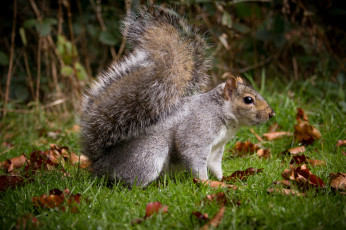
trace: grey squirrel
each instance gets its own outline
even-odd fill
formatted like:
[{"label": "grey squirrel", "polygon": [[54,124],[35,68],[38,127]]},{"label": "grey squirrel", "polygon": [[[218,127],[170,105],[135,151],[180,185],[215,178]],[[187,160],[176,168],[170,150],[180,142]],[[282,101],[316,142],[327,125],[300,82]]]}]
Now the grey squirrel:
[{"label": "grey squirrel", "polygon": [[150,5],[124,19],[124,33],[133,49],[132,53],[119,62],[111,64],[107,71],[101,74],[83,98],[80,118],[82,153],[90,159],[92,172],[98,176],[107,175],[111,181],[121,181],[130,186],[134,184],[145,186],[154,181],[162,174],[174,170],[188,170],[196,177],[203,180],[208,180],[207,169],[220,180],[222,175],[221,161],[225,144],[233,137],[239,127],[246,125],[255,125],[266,121],[275,115],[273,110],[259,93],[244,84],[241,79],[232,77],[209,92],[201,93],[209,78],[207,72],[210,67],[210,61],[206,53],[206,42],[196,29],[189,26],[186,22],[172,10]]}]

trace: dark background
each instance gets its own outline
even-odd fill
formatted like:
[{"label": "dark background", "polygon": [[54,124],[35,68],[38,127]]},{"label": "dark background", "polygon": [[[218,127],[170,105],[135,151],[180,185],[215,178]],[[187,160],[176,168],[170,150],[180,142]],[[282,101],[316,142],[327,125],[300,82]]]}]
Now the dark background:
[{"label": "dark background", "polygon": [[[28,109],[39,104],[56,112],[65,112],[78,108],[81,93],[84,87],[115,59],[119,59],[131,50],[126,44],[126,38],[122,37],[119,27],[123,16],[148,2],[137,0],[130,1],[68,0],[50,1],[38,0],[3,1],[0,10],[0,72],[1,76],[0,87],[0,108],[4,111]],[[216,84],[224,79],[227,73],[244,75],[254,83],[259,84],[265,80],[285,83],[310,80],[312,84],[316,81],[329,82],[345,81],[345,21],[346,11],[343,1],[331,0],[320,1],[312,0],[243,1],[181,0],[179,1],[149,1],[174,9],[192,24],[200,28],[201,33],[205,34],[210,47],[208,51],[213,58],[213,67],[211,71],[212,83]]]}]

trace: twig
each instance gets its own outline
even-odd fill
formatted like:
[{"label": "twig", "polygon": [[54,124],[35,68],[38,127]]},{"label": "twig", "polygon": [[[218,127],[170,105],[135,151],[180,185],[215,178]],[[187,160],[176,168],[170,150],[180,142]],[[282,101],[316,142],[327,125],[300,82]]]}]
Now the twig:
[{"label": "twig", "polygon": [[6,109],[9,96],[10,84],[11,79],[12,75],[13,63],[14,51],[15,37],[17,14],[17,0],[14,1],[14,6],[13,23],[11,35],[11,42],[10,57],[9,68],[7,76],[6,85],[5,97],[4,106],[3,116],[7,115],[6,114]]},{"label": "twig", "polygon": [[258,140],[261,142],[263,142],[263,140],[251,127],[250,129],[251,133],[253,133],[253,134],[256,138]]},{"label": "twig", "polygon": [[[121,56],[124,50],[126,43],[127,32],[127,28],[125,26],[124,31],[124,35],[123,33],[122,41],[120,47],[118,51],[117,59],[119,59]],[[130,15],[131,11],[132,0],[125,0],[126,14],[128,16]]]},{"label": "twig", "polygon": [[[99,0],[97,0],[97,6],[94,1],[95,0],[90,0],[90,2],[96,14],[96,16],[101,27],[102,32],[103,31],[106,31],[107,29],[103,20],[101,6],[101,1]],[[116,59],[117,57],[116,51],[115,51],[114,47],[110,46],[110,51],[113,58]]]},{"label": "twig", "polygon": [[37,105],[38,107],[39,97],[40,82],[41,74],[41,53],[42,39],[41,35],[39,35],[38,48],[37,65],[37,75],[36,80],[37,78],[36,83],[36,99]]},{"label": "twig", "polygon": [[29,67],[27,54],[25,49],[24,51],[24,59],[25,67],[28,77],[29,86],[31,94],[33,99],[35,100],[35,95],[34,90],[33,81],[30,68]]}]

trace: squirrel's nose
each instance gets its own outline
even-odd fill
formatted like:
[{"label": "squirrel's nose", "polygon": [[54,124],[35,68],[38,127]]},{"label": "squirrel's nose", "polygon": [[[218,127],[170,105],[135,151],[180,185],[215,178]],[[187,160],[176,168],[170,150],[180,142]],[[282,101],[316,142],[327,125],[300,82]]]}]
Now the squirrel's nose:
[{"label": "squirrel's nose", "polygon": [[275,117],[275,112],[272,110],[269,114],[269,119],[273,117],[274,115]]}]

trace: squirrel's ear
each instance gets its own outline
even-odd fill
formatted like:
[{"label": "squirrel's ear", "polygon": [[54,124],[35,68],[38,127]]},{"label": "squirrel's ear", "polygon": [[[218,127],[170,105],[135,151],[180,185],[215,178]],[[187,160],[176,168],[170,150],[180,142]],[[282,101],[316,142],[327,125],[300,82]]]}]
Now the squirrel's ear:
[{"label": "squirrel's ear", "polygon": [[224,91],[224,97],[226,100],[230,100],[233,94],[237,87],[237,82],[236,78],[232,77],[228,79],[227,79],[225,84]]},{"label": "squirrel's ear", "polygon": [[236,80],[237,82],[243,84],[244,82],[242,78],[238,76],[237,75]]}]

